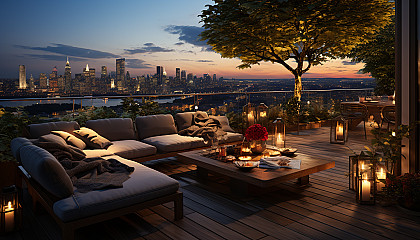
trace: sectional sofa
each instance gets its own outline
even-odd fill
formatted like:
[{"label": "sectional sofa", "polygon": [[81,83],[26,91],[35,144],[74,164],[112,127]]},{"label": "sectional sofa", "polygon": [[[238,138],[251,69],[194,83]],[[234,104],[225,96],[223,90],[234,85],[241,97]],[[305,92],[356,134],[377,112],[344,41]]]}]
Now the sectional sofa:
[{"label": "sectional sofa", "polygon": [[[179,152],[207,146],[202,138],[178,135],[178,131],[191,126],[196,112],[176,114],[177,125],[172,115],[155,115],[138,117],[133,125],[131,118],[117,118],[94,120],[87,121],[86,128],[80,128],[77,122],[54,122],[29,125],[29,138],[17,138],[12,140],[11,145],[12,151],[17,160],[21,163],[20,170],[21,176],[28,186],[34,205],[42,204],[54,218],[62,229],[63,239],[73,239],[75,229],[88,225],[123,215],[147,207],[173,201],[174,205],[175,219],[180,219],[183,215],[182,194],[179,190],[179,182],[166,175],[144,166],[140,162],[169,156],[173,156]],[[82,193],[75,188],[64,169],[54,156],[47,151],[33,144],[34,140],[41,138],[48,141],[64,141],[59,144],[65,144],[82,149],[88,158],[99,157],[107,159],[112,158],[134,168],[134,172],[130,174],[130,178],[123,183],[123,187]],[[226,133],[224,142],[234,142],[242,140],[242,135],[234,132],[230,127],[226,117],[216,116]]]}]

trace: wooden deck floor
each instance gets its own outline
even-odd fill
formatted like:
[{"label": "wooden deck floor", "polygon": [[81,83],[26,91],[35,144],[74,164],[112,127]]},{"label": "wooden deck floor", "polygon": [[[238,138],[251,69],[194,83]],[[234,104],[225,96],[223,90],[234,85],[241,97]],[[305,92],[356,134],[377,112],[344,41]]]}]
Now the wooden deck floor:
[{"label": "wooden deck floor", "polygon": [[[172,204],[167,204],[158,206],[81,229],[76,233],[77,239],[228,239],[393,239],[420,239],[420,216],[412,215],[397,207],[367,206],[355,204],[355,192],[348,190],[348,178],[344,175],[348,170],[348,156],[355,152],[359,152],[367,143],[360,129],[351,133],[349,142],[346,146],[329,144],[329,127],[306,131],[310,136],[288,136],[289,145],[299,148],[299,152],[310,153],[319,157],[336,160],[336,167],[310,176],[311,186],[302,188],[293,182],[282,183],[278,190],[263,195],[248,197],[240,197],[230,194],[226,178],[216,175],[210,176],[211,184],[204,185],[196,181],[194,165],[181,164],[174,158],[148,162],[147,165],[171,176],[180,182],[184,195],[185,217],[179,221],[173,221]],[[24,231],[8,236],[9,239],[59,239],[60,233],[58,227],[47,214],[36,215],[27,209],[24,212]]]}]

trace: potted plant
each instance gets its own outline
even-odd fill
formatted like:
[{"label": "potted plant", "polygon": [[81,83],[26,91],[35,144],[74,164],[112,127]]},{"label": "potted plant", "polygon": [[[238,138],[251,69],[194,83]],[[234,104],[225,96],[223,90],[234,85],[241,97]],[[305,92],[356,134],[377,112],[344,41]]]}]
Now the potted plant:
[{"label": "potted plant", "polygon": [[385,188],[385,193],[388,198],[395,199],[399,205],[407,209],[415,211],[420,212],[420,173],[406,173],[403,175],[396,177],[392,175],[387,176]]},{"label": "potted plant", "polygon": [[266,148],[266,142],[268,138],[268,133],[266,129],[266,128],[259,124],[255,124],[249,127],[248,127],[245,133],[245,138],[249,141],[251,142],[251,151],[256,154],[261,154]]},{"label": "potted plant", "polygon": [[16,180],[17,168],[18,164],[11,152],[10,145],[11,140],[16,137],[21,136],[25,129],[27,125],[35,121],[35,118],[29,118],[24,114],[14,113],[8,112],[3,109],[0,109],[0,187],[10,186],[16,184]]}]

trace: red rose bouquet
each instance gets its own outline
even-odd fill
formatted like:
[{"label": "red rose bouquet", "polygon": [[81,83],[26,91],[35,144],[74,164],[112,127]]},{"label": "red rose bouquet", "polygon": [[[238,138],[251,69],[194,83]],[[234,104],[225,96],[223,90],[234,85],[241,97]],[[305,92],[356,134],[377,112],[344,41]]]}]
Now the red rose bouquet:
[{"label": "red rose bouquet", "polygon": [[268,138],[268,133],[266,129],[266,128],[259,124],[255,124],[246,129],[245,138],[249,141],[255,140],[259,140],[266,141]]}]

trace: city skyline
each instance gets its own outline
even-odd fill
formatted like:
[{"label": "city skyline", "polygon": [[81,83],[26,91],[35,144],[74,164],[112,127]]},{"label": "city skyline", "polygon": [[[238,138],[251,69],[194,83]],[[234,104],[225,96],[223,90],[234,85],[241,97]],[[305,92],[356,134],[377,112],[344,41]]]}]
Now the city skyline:
[{"label": "city skyline", "polygon": [[[37,76],[41,73],[48,73],[56,65],[61,73],[65,67],[67,55],[72,65],[73,73],[80,73],[86,64],[97,70],[106,65],[109,72],[115,71],[115,58],[126,58],[126,69],[134,76],[156,73],[156,66],[164,66],[168,76],[176,76],[175,69],[179,68],[198,75],[206,73],[232,78],[265,78],[269,79],[292,78],[291,74],[278,64],[264,63],[254,66],[250,69],[240,70],[235,67],[241,63],[238,59],[222,59],[220,55],[210,50],[209,46],[197,39],[197,35],[202,31],[199,15],[206,5],[213,2],[206,0],[191,1],[182,0],[173,2],[160,0],[151,2],[123,1],[116,2],[106,1],[94,1],[84,2],[80,1],[64,2],[43,1],[42,3],[24,0],[17,2],[0,2],[2,28],[9,33],[0,40],[0,78],[18,78],[18,65],[26,65],[26,76]],[[338,59],[314,68],[302,77],[330,77],[367,78],[369,75],[357,73],[364,64],[355,64],[346,59]],[[19,12],[20,18],[13,17]]]}]

